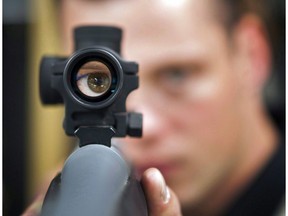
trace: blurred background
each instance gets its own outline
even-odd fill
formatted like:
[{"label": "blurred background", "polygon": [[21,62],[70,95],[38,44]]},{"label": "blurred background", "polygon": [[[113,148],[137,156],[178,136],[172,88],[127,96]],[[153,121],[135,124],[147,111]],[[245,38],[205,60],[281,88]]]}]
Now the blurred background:
[{"label": "blurred background", "polygon": [[[45,54],[64,55],[59,34],[61,30],[57,20],[58,12],[58,6],[57,1],[45,0],[3,0],[3,212],[4,216],[10,216],[19,215],[38,193],[44,182],[50,179],[73,146],[74,141],[66,137],[62,128],[63,107],[59,106],[51,107],[43,107],[40,102],[38,87],[38,70],[41,56]],[[267,0],[271,6],[271,11],[274,15],[271,28],[273,44],[274,60],[273,76],[267,86],[264,96],[270,112],[274,120],[281,130],[285,131],[285,0]]]},{"label": "blurred background", "polygon": [[3,113],[3,207],[4,215],[15,216],[20,215],[41,189],[44,181],[50,180],[63,160],[66,156],[69,149],[73,148],[73,144],[69,144],[62,128],[63,109],[61,106],[47,107],[43,107],[40,102],[38,86],[38,82],[39,64],[42,56],[45,54],[61,55],[62,48],[59,45],[57,14],[57,8],[56,1],[46,0],[3,0],[3,7]]}]

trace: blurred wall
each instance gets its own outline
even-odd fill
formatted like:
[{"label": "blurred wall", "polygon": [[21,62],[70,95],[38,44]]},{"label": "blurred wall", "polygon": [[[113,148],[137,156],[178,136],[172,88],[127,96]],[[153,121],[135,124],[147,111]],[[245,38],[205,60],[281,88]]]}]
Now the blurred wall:
[{"label": "blurred wall", "polygon": [[286,74],[285,57],[285,48],[286,40],[285,31],[285,16],[286,18],[285,9],[286,0],[265,0],[269,7],[269,9],[272,15],[270,20],[268,21],[269,29],[269,36],[271,40],[271,46],[273,54],[273,68],[272,75],[266,87],[264,94],[266,101],[268,109],[277,126],[284,135],[285,131],[285,108],[286,104],[285,97],[285,78]]},{"label": "blurred wall", "polygon": [[32,21],[29,27],[28,35],[29,51],[29,61],[28,66],[29,72],[27,84],[30,87],[27,89],[28,101],[27,107],[28,125],[28,146],[29,150],[26,155],[27,171],[27,193],[29,198],[41,190],[47,190],[45,188],[59,170],[63,161],[66,157],[68,149],[71,149],[73,144],[68,144],[68,140],[62,127],[62,123],[64,115],[64,111],[63,106],[59,105],[55,106],[42,106],[39,95],[39,70],[41,58],[45,55],[61,55],[62,48],[59,35],[58,11],[56,1],[46,0],[31,0],[31,11],[30,16]]},{"label": "blurred wall", "polygon": [[4,0],[3,3],[3,113],[3,197],[3,211],[4,215],[19,215],[24,206],[26,164],[25,160],[26,138],[26,124],[27,122],[25,105],[26,101],[25,91],[23,91],[27,86],[26,82],[27,72],[26,68],[27,64],[27,60],[26,56],[27,50],[26,36],[27,30],[27,1],[23,0]]},{"label": "blurred wall", "polygon": [[57,6],[53,4],[57,1],[45,0],[4,0],[3,3],[3,212],[5,216],[20,215],[30,202],[31,203],[35,195],[41,190],[45,190],[45,184],[49,182],[67,155],[67,151],[71,148],[73,141],[68,141],[62,128],[63,110],[63,106],[57,106],[45,107],[41,105],[39,96],[38,83],[39,65],[42,54],[61,54],[60,50],[62,50],[58,35]]}]

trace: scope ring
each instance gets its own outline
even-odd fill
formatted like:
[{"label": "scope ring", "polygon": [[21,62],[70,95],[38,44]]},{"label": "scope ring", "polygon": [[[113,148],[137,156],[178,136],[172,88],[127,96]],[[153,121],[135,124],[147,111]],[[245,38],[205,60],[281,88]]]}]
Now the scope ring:
[{"label": "scope ring", "polygon": [[[87,108],[92,109],[100,109],[108,106],[112,104],[120,93],[123,86],[123,70],[121,65],[117,57],[112,54],[111,51],[107,51],[106,49],[100,48],[87,48],[75,52],[72,56],[68,61],[65,67],[63,76],[64,86],[68,94],[81,105]],[[109,68],[112,75],[115,80],[115,83],[112,90],[98,97],[89,97],[84,95],[80,93],[78,88],[76,86],[76,78],[75,74],[77,73],[81,66],[90,61],[99,61],[105,64]]]}]

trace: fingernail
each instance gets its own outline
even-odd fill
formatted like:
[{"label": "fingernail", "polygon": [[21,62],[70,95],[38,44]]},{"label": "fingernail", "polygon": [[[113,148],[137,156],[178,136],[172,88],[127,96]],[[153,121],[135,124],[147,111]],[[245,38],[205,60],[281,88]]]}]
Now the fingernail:
[{"label": "fingernail", "polygon": [[164,187],[163,185],[161,196],[164,204],[168,203],[170,199],[170,193],[168,188],[164,182]]}]

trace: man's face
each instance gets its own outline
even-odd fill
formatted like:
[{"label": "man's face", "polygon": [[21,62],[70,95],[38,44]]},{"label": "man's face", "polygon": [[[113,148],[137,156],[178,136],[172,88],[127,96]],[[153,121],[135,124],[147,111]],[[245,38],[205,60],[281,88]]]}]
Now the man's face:
[{"label": "man's face", "polygon": [[123,58],[136,61],[140,64],[140,88],[129,96],[127,104],[129,110],[143,113],[144,119],[143,139],[137,139],[127,138],[124,146],[127,156],[140,171],[150,167],[158,167],[163,174],[168,184],[177,194],[183,206],[205,199],[216,188],[221,184],[223,179],[230,176],[240,160],[244,129],[244,114],[243,103],[245,99],[245,92],[241,78],[241,72],[237,70],[235,56],[237,55],[231,47],[231,42],[224,28],[216,17],[215,8],[208,1],[190,0],[165,0],[149,1],[145,0],[131,1],[127,0],[116,1],[64,0],[62,11],[64,38],[71,45],[72,28],[78,25],[95,24],[120,26],[124,31],[124,37],[122,49]]}]

